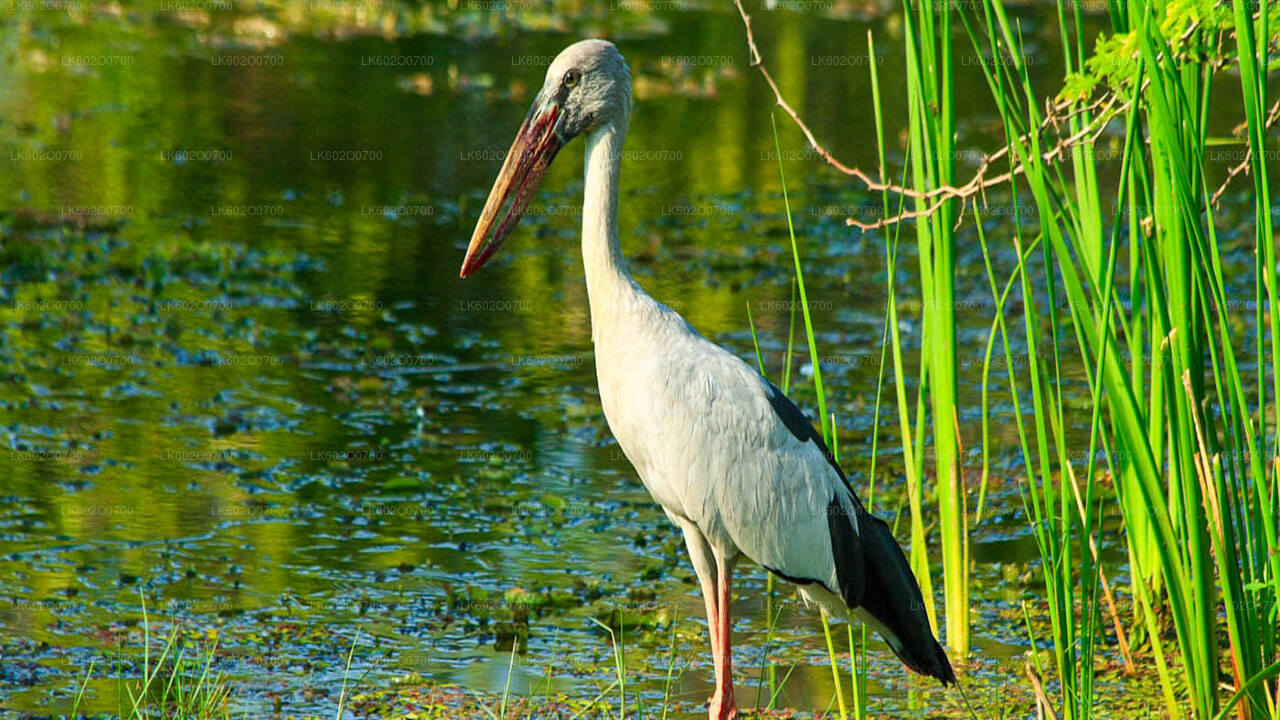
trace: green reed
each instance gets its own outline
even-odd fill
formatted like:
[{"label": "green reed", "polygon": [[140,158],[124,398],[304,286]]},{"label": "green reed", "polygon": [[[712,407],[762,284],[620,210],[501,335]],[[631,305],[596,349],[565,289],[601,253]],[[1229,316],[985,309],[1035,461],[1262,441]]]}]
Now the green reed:
[{"label": "green reed", "polygon": [[[922,309],[921,365],[919,383],[922,397],[928,391],[942,555],[947,644],[955,658],[962,659],[969,653],[969,559],[967,494],[961,465],[957,402],[955,310],[955,220],[959,202],[918,197],[911,201],[916,212],[932,211],[914,223],[917,241]],[[909,120],[909,168],[911,188],[921,193],[955,184],[956,143],[952,14],[945,3],[903,1]],[[930,572],[920,527],[923,521],[919,498],[912,497],[913,536],[911,562],[924,590]],[[923,407],[917,409],[917,449],[921,447]],[[897,366],[895,375],[900,391],[900,414],[907,423],[901,400],[903,376]],[[923,492],[919,468],[910,493],[917,496]],[[932,608],[932,587],[923,599]]]},{"label": "green reed", "polygon": [[[998,0],[984,0],[977,9],[906,0],[904,14],[909,119],[907,155],[920,269],[923,335],[915,412],[908,401],[894,287],[898,237],[886,238],[887,293],[885,346],[893,371],[912,523],[911,559],[929,607],[934,605],[923,523],[925,418],[929,419],[936,474],[948,644],[958,661],[968,654],[969,515],[956,403],[955,252],[960,199],[930,192],[956,181],[953,21],[958,18],[977,55],[1005,133],[1013,219],[1006,235],[1015,252],[1014,267],[996,268],[979,206],[970,210],[995,309],[983,369],[983,479],[978,504],[979,523],[990,468],[988,402],[993,354],[1002,353],[1011,411],[1026,471],[1020,487],[1024,508],[1039,550],[1053,666],[1029,666],[1067,719],[1089,718],[1095,710],[1098,657],[1113,640],[1127,667],[1135,666],[1130,641],[1154,664],[1169,716],[1280,718],[1278,600],[1280,596],[1279,462],[1273,432],[1280,423],[1280,319],[1267,164],[1267,60],[1275,19],[1243,2],[1229,5],[1233,33],[1196,20],[1181,28],[1164,5],[1142,2],[1110,4],[1112,32],[1126,37],[1131,76],[1109,88],[1113,102],[1102,106],[1079,96],[1066,105],[1063,136],[1082,138],[1053,149],[1046,145],[1044,102],[1032,89],[1021,30]],[[1247,131],[1255,206],[1252,348],[1238,328],[1243,302],[1228,295],[1205,164],[1209,102],[1220,72],[1204,60],[1224,38],[1232,42]],[[1124,527],[1132,609],[1119,610],[1099,550],[1103,517],[1116,510]],[[1088,71],[1080,5],[1058,0],[1060,50],[1068,76]],[[1093,150],[1106,125],[1122,129],[1118,173]],[[1091,404],[1082,410],[1063,402],[1063,380],[1081,376],[1086,380]],[[886,177],[878,82],[871,62],[881,177]],[[811,356],[817,358],[793,234],[793,251]],[[814,373],[824,435],[831,435],[817,362]],[[855,679],[855,713],[865,712],[864,694]],[[1022,208],[1035,209],[1039,224],[1024,223]],[[1018,299],[1020,323],[1006,311]],[[1087,427],[1083,440],[1067,430]]]},{"label": "green reed", "polygon": [[[835,447],[835,424],[829,420],[819,358],[803,276],[803,271],[790,208],[787,187],[775,117],[770,113],[780,180],[795,272],[795,283],[798,293],[813,376],[823,439],[829,447]],[[822,611],[821,618],[833,680],[836,701],[841,720],[847,720],[848,714],[837,659],[837,654],[826,613]],[[790,336],[788,342],[788,369],[790,365]],[[757,344],[757,358],[759,353]]]},{"label": "green reed", "polygon": [[[1275,424],[1278,359],[1276,280],[1266,165],[1266,47],[1271,19],[1241,3],[1233,4],[1235,55],[1249,136],[1255,196],[1254,369],[1242,369],[1245,339],[1236,328],[1238,298],[1228,298],[1206,170],[1207,110],[1217,73],[1204,61],[1219,35],[1194,25],[1168,37],[1167,8],[1140,2],[1110,6],[1114,33],[1132,33],[1135,75],[1114,91],[1123,105],[1124,149],[1116,185],[1104,189],[1092,143],[1078,143],[1048,158],[1038,131],[1043,119],[1027,73],[1021,35],[998,0],[985,0],[979,23],[959,13],[976,52],[1009,61],[982,65],[1005,129],[1011,166],[1021,166],[1024,178],[1012,191],[1015,209],[1024,191],[1040,216],[1039,228],[1024,228],[1018,211],[1013,212],[1017,266],[1001,292],[976,207],[975,215],[1004,352],[1015,423],[1027,468],[1022,494],[1041,555],[1062,715],[1071,719],[1093,715],[1095,663],[1103,634],[1100,595],[1108,592],[1095,548],[1104,504],[1099,449],[1114,483],[1117,507],[1124,522],[1135,607],[1129,619],[1148,642],[1169,716],[1211,718],[1226,715],[1277,718],[1277,598],[1280,594],[1276,501],[1280,494],[1274,440],[1268,441],[1268,422]],[[1078,363],[1088,380],[1091,399],[1084,473],[1073,468],[1066,432],[1068,414],[1058,390],[1064,369]],[[1059,2],[1062,50],[1068,73],[1083,69],[1084,40],[1078,7]],[[1027,375],[1016,373],[1003,309],[1013,287],[1021,293]],[[1072,135],[1112,118],[1095,117],[1079,98],[1071,109]],[[1025,417],[1020,404],[1029,389],[1033,413]]]},{"label": "green reed", "polygon": [[[934,453],[948,644],[958,662],[968,653],[968,494],[963,475],[956,395],[955,278],[957,218],[969,211],[994,306],[982,375],[983,467],[976,522],[980,521],[989,471],[992,358],[1002,356],[1011,417],[1025,469],[1019,485],[1024,511],[1039,551],[1044,603],[1024,613],[1047,618],[1052,663],[1026,665],[1039,701],[1069,720],[1092,717],[1098,708],[1100,657],[1115,652],[1128,668],[1155,671],[1168,717],[1280,719],[1280,507],[1280,467],[1275,432],[1280,423],[1280,316],[1267,161],[1267,66],[1280,13],[1269,6],[1110,2],[1111,41],[1099,42],[1090,61],[1080,4],[1058,0],[1058,32],[1067,88],[1052,109],[1032,88],[1022,31],[999,0],[973,5],[904,1],[908,117],[907,175],[917,240],[923,333],[915,409],[908,400],[894,284],[898,234],[886,237],[887,298],[885,348],[892,366],[912,525],[911,559],[930,609],[934,605],[923,523],[926,420]],[[979,205],[937,189],[956,185],[953,21],[958,20],[972,46],[1004,129],[1006,169],[1014,180],[992,190],[1011,201],[1011,222],[989,234]],[[1253,297],[1230,297],[1205,154],[1214,143],[1206,122],[1215,84],[1239,84],[1255,203]],[[1128,567],[1110,569],[1099,552],[1104,518],[1119,515]],[[1065,401],[1062,385],[1081,377],[1088,390],[1088,407]],[[881,175],[886,178],[878,80],[871,62]],[[1107,570],[1130,577],[1130,606],[1119,605]],[[792,245],[811,356],[817,358],[793,234]],[[814,368],[824,435],[832,437],[816,359]],[[1099,139],[1123,141],[1116,161],[1094,151]],[[827,635],[841,716],[846,716],[829,629]],[[1072,91],[1073,77],[1101,74],[1085,91]],[[1224,73],[1212,59],[1223,48],[1234,73]],[[863,688],[855,679],[855,713],[865,712]],[[1253,331],[1240,330],[1248,300],[1253,308]],[[1012,248],[1013,266],[998,266],[1011,254],[991,252],[1002,243]],[[1023,210],[1034,210],[1039,222],[1024,221]]]}]

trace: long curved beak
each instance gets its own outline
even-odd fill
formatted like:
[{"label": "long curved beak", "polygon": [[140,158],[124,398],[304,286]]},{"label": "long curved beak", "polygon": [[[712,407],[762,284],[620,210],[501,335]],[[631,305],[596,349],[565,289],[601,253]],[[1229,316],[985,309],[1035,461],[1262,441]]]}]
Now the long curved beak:
[{"label": "long curved beak", "polygon": [[535,100],[511,147],[485,204],[472,236],[460,273],[461,278],[465,278],[474,273],[496,254],[518,222],[551,162],[564,143],[556,129],[561,109],[556,97],[543,92]]}]

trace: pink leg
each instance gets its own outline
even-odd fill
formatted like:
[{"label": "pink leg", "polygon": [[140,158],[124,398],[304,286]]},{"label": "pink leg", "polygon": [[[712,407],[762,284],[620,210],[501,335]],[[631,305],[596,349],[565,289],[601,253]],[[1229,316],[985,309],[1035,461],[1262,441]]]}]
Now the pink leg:
[{"label": "pink leg", "polygon": [[[695,525],[686,522],[681,524],[689,554],[699,582],[706,610],[708,629],[713,656],[718,643],[719,626],[717,606],[718,599],[717,576],[718,564],[711,548]],[[717,684],[720,671],[718,661],[715,666]]]},{"label": "pink leg", "polygon": [[[717,589],[712,586],[703,590],[704,602],[707,616],[710,644],[714,655],[719,642],[719,614],[717,610]],[[717,658],[715,669],[718,685],[720,669],[719,663]]]},{"label": "pink leg", "polygon": [[709,714],[711,720],[734,720],[737,716],[737,709],[734,699],[731,657],[731,583],[732,565],[717,557],[717,616],[714,621],[715,631],[712,635],[713,651],[716,673],[716,689],[710,703]]}]

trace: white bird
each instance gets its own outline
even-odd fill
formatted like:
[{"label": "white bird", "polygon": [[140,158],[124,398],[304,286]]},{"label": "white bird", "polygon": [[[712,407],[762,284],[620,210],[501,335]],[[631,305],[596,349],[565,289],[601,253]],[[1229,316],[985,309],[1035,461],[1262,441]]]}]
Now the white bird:
[{"label": "white bird", "polygon": [[638,287],[624,267],[617,225],[619,171],[632,103],[630,71],[614,44],[590,39],[569,46],[555,58],[493,186],[468,247],[460,275],[467,278],[493,256],[513,230],[554,156],[572,137],[586,136],[582,247],[600,397],[608,426],[649,492],[683,534],[704,597],[717,684],[708,709],[712,720],[736,717],[730,655],[732,569],[744,556],[798,587],[805,600],[838,617],[853,615],[877,630],[907,667],[948,684],[956,680],[948,659],[932,633],[917,581],[886,523],[867,512],[808,418],[775,386],[738,357],[704,338],[688,322]]}]

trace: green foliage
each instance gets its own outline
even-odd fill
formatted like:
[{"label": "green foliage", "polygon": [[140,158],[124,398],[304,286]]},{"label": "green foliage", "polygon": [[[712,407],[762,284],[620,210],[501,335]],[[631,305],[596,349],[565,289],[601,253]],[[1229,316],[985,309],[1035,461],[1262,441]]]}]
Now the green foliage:
[{"label": "green foliage", "polygon": [[1135,33],[1099,34],[1092,56],[1086,62],[1086,72],[1069,74],[1065,79],[1058,97],[1064,100],[1085,100],[1100,86],[1117,93],[1123,92],[1137,78],[1137,41]]},{"label": "green foliage", "polygon": [[[1069,80],[1062,97],[1073,102],[1072,130],[1089,126],[1089,110],[1078,105],[1098,83],[1124,101],[1124,149],[1115,188],[1102,187],[1099,155],[1083,144],[1047,157],[1035,129],[1043,124],[1032,93],[1025,67],[983,67],[1005,126],[1010,162],[1019,166],[1042,223],[1035,229],[1016,224],[1013,237],[1021,259],[1008,286],[1020,284],[1029,374],[1020,378],[1007,362],[1009,386],[1026,465],[1025,498],[1043,564],[1063,716],[1087,719],[1094,711],[1102,562],[1095,551],[1104,499],[1097,490],[1096,448],[1102,448],[1125,526],[1136,607],[1128,621],[1146,631],[1169,716],[1208,720],[1247,705],[1251,718],[1280,717],[1274,678],[1280,636],[1275,620],[1280,594],[1276,509],[1280,496],[1274,441],[1266,437],[1280,389],[1268,400],[1267,377],[1280,381],[1276,331],[1277,279],[1270,217],[1265,120],[1267,43],[1254,40],[1273,37],[1270,13],[1250,18],[1241,4],[1221,9],[1207,3],[1133,3],[1112,18],[1114,35],[1100,40],[1084,74]],[[1217,69],[1229,60],[1238,70],[1255,179],[1256,264],[1252,304],[1258,312],[1254,368],[1247,371],[1229,308],[1243,304],[1228,297],[1204,164],[1207,108]],[[1072,336],[1090,391],[1088,464],[1082,479],[1070,465],[1063,427],[1072,422],[1060,396],[1064,365],[1075,364],[1063,339]],[[965,24],[976,47],[1020,57],[1022,39],[1009,25],[1000,0],[987,0],[985,36]],[[1008,291],[1000,292],[983,237],[984,254],[1006,357],[1013,331],[1000,316]],[[1077,18],[1074,49],[1063,27],[1063,51],[1069,68],[1082,40]],[[1238,690],[1224,702],[1220,675],[1224,662]],[[1029,419],[1018,412],[1024,387],[1030,387],[1034,411]],[[1263,307],[1271,308],[1270,355],[1265,351]],[[1103,210],[1102,197],[1115,198],[1112,210]]]},{"label": "green foliage", "polygon": [[[1174,0],[1166,4],[1153,6],[1161,37],[1165,39],[1167,50],[1178,63],[1217,65],[1232,61],[1233,56],[1231,39],[1235,32],[1235,22],[1230,3],[1221,3],[1210,0]],[[1138,76],[1140,61],[1139,29],[1099,34],[1083,70],[1068,74],[1058,95],[1058,100],[1075,101],[1083,100],[1098,92],[1107,92],[1121,96],[1127,95]],[[1280,42],[1280,4],[1268,3],[1270,43]]]}]

